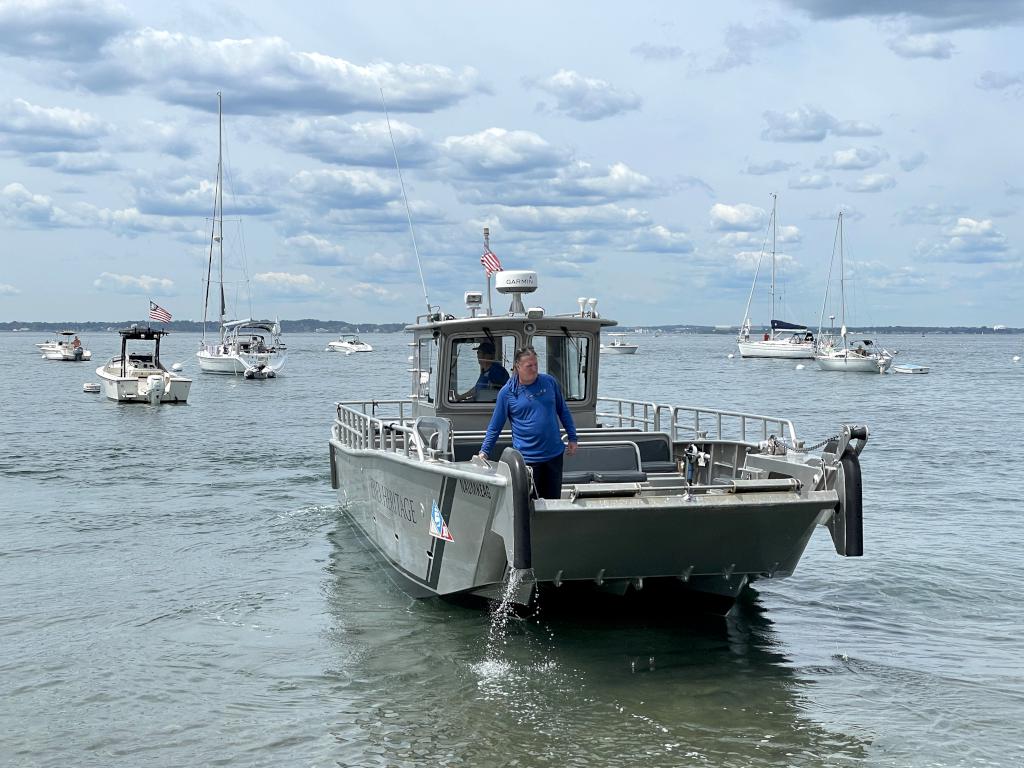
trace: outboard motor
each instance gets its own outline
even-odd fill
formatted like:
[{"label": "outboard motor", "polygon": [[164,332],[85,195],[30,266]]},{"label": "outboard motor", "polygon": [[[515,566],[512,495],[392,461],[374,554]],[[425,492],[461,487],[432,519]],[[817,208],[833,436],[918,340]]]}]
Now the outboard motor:
[{"label": "outboard motor", "polygon": [[163,375],[151,375],[146,378],[148,402],[152,405],[156,405],[160,403],[163,392]]},{"label": "outboard motor", "polygon": [[73,355],[76,361],[82,361],[84,354],[84,349],[80,346],[73,349]]}]

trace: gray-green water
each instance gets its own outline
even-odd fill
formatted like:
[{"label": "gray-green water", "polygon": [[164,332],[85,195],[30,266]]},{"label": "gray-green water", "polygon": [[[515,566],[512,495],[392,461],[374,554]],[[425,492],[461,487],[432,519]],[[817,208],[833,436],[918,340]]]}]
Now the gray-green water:
[{"label": "gray-green water", "polygon": [[35,335],[0,334],[0,370],[4,370],[0,427],[0,766],[1016,766],[1024,763],[1024,603],[1017,584],[1024,539],[1018,438],[1024,430],[1020,336],[891,337],[903,361],[932,365],[929,376],[826,374],[788,362],[730,360],[731,340],[723,336],[638,336],[639,355],[602,360],[602,393],[679,404],[696,404],[791,416],[802,438],[815,443],[845,421],[867,422],[874,432],[862,457],[865,481],[865,558],[840,560],[822,529],[792,579],[759,583],[756,596],[727,618],[579,613],[511,621],[496,631],[486,610],[407,598],[345,521],[329,488],[327,438],[336,400],[406,394],[404,336],[367,336],[377,352],[350,356],[325,353],[326,335],[293,336],[286,374],[274,381],[250,382],[199,374],[193,362],[197,336],[169,336],[164,360],[184,362],[195,383],[187,407],[124,406],[80,391],[117,344],[115,334],[88,335],[92,364],[50,363],[35,356]]}]

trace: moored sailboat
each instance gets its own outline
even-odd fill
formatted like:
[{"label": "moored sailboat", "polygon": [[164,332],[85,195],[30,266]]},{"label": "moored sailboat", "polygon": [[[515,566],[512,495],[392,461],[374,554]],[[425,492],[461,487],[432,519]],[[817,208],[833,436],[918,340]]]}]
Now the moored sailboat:
[{"label": "moored sailboat", "polygon": [[737,340],[737,345],[742,358],[766,358],[809,359],[814,356],[814,338],[805,326],[775,319],[776,289],[776,265],[777,195],[772,193],[773,204],[769,225],[771,236],[771,277],[770,292],[771,302],[770,331],[765,332],[762,338],[757,338],[757,334],[752,334],[752,322],[750,316],[750,309],[764,252],[764,247],[759,257],[754,277]]},{"label": "moored sailboat", "polygon": [[[825,371],[884,373],[890,368],[897,353],[896,351],[891,352],[879,346],[873,339],[851,334],[846,325],[845,274],[844,251],[843,214],[839,212],[837,219],[836,242],[830,264],[829,275],[819,323],[818,335],[819,339],[814,356],[819,368]],[[831,273],[837,250],[839,255],[840,311],[840,332],[838,336],[831,333],[823,333],[821,327],[829,297],[829,284],[831,280]]]},{"label": "moored sailboat", "polygon": [[[203,318],[203,336],[197,356],[200,368],[205,373],[240,375],[248,379],[261,379],[274,378],[285,364],[286,348],[281,339],[281,330],[279,321],[260,321],[251,319],[227,321],[224,286],[223,169],[223,134],[222,95],[218,91],[218,158],[213,219],[205,287]],[[215,257],[218,267],[216,283],[219,289],[219,336],[216,343],[207,339],[206,330]]]}]

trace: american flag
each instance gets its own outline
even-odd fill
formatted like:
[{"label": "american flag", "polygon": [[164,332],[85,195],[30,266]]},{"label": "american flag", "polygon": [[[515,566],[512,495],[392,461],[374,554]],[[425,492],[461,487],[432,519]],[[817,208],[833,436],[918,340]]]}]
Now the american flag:
[{"label": "american flag", "polygon": [[168,311],[150,300],[149,319],[159,322],[166,323],[171,322],[172,316]]},{"label": "american flag", "polygon": [[497,256],[487,247],[482,255],[480,260],[485,269],[487,278],[492,276],[494,273],[504,270]]}]

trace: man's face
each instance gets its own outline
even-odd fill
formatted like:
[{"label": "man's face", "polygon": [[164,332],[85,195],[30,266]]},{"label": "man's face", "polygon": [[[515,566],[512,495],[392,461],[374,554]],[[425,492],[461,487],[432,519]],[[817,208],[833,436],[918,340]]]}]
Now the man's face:
[{"label": "man's face", "polygon": [[538,378],[538,363],[536,355],[523,355],[517,364],[518,373],[520,381],[524,384],[531,384]]},{"label": "man's face", "polygon": [[478,362],[482,368],[486,368],[490,366],[493,361],[492,358],[491,353],[483,350],[477,350],[477,354]]}]

